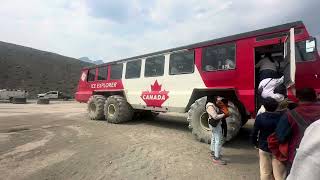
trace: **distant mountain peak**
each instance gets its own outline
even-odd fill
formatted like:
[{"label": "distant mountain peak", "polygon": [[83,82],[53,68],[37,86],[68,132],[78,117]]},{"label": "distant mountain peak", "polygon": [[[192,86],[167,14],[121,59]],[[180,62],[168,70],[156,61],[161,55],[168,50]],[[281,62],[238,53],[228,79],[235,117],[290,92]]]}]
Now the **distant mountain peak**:
[{"label": "distant mountain peak", "polygon": [[86,61],[92,61],[87,57],[83,57],[79,58],[79,60]]},{"label": "distant mountain peak", "polygon": [[86,57],[82,57],[78,59],[85,62],[87,62],[92,63],[97,65],[102,64],[105,62],[102,60],[91,60],[90,58]]}]

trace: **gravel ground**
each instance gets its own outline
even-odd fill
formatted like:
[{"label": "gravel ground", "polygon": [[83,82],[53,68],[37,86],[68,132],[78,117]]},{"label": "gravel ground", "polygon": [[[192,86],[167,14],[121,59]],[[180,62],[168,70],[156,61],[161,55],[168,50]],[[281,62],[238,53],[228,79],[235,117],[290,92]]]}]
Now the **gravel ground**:
[{"label": "gravel ground", "polygon": [[211,179],[249,179],[259,179],[258,153],[249,142],[249,136],[252,126],[252,121],[242,128],[237,138],[224,146],[223,153],[225,158],[229,162],[227,166],[218,166],[213,164],[209,155],[209,146],[196,141],[188,129],[185,115],[173,114],[160,114],[157,118],[135,120],[122,124],[110,124],[104,121],[95,121],[89,120],[86,114],[86,105],[71,101],[67,102],[58,101],[45,105],[39,105],[32,102],[24,105],[4,103],[0,103],[0,179],[121,179]]}]

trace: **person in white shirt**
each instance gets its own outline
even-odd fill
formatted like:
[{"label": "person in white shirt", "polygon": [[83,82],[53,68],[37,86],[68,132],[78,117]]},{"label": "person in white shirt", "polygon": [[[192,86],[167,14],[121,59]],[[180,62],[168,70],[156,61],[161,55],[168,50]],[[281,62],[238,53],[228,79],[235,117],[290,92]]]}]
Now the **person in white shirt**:
[{"label": "person in white shirt", "polygon": [[[285,96],[284,94],[276,93],[274,91],[276,88],[277,87],[281,85],[284,81],[284,76],[281,76],[283,77],[277,79],[269,78],[262,80],[259,85],[258,89],[262,89],[262,91],[261,96],[262,100],[267,98],[269,97],[274,99],[279,103],[283,102],[285,100]],[[259,110],[258,109],[257,115],[261,114],[261,113],[265,112],[265,109],[263,105],[262,104]]]},{"label": "person in white shirt", "polygon": [[259,80],[262,81],[263,79],[270,78],[277,78],[277,66],[271,55],[271,53],[266,53],[264,57],[256,64],[256,68],[259,68]]},{"label": "person in white shirt", "polygon": [[309,180],[316,180],[320,179],[320,124],[320,119],[311,124],[306,130],[300,144],[295,157],[293,163],[289,176],[288,175],[287,180],[298,180],[302,179]]},{"label": "person in white shirt", "polygon": [[274,93],[275,88],[282,84],[284,81],[284,76],[281,76],[283,77],[277,79],[269,78],[262,80],[259,84],[259,85],[258,89],[262,89],[262,93],[261,94],[262,98],[265,98],[270,97],[274,99],[279,103],[279,102],[283,101],[285,96],[282,94],[278,93]]},{"label": "person in white shirt", "polygon": [[235,64],[233,60],[229,59],[226,59],[224,69],[234,69],[235,68]]}]

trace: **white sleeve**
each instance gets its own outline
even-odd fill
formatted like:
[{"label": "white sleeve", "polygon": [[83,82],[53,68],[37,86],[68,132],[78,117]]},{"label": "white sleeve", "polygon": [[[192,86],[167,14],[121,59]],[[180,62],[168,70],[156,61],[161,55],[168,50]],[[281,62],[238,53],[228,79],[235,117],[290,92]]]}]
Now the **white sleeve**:
[{"label": "white sleeve", "polygon": [[320,150],[319,152],[320,146],[320,133],[320,120],[317,120],[317,121],[311,124],[306,130],[300,144],[298,149],[289,175],[286,180],[298,180],[302,179],[311,180],[318,180],[320,176],[320,161],[319,163],[320,155]]},{"label": "white sleeve", "polygon": [[267,78],[269,79],[265,79],[260,82],[258,88],[261,88],[265,86],[267,80],[268,81],[271,79]]},{"label": "white sleeve", "polygon": [[275,88],[284,82],[284,78],[282,75],[282,77],[277,79],[273,79],[269,82],[267,86],[271,88],[271,87],[274,88]]},{"label": "white sleeve", "polygon": [[280,102],[284,100],[284,95],[276,93],[277,94],[273,93],[270,93],[270,97],[274,99],[278,102]]}]

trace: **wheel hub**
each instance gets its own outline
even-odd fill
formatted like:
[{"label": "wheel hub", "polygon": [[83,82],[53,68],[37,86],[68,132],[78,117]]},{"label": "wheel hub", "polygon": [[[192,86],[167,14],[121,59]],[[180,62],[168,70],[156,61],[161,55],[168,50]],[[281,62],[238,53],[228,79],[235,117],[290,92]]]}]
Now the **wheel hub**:
[{"label": "wheel hub", "polygon": [[96,105],[93,103],[91,103],[90,106],[90,110],[91,112],[95,112],[96,110]]},{"label": "wheel hub", "polygon": [[111,103],[108,107],[108,115],[113,116],[115,114],[116,110],[115,106],[112,104]]}]

